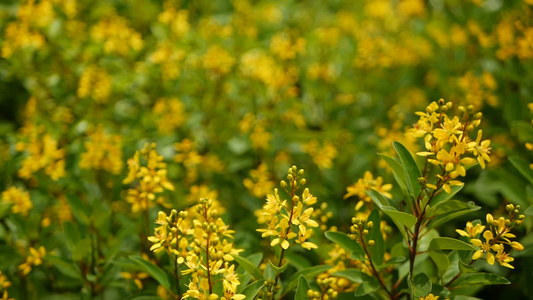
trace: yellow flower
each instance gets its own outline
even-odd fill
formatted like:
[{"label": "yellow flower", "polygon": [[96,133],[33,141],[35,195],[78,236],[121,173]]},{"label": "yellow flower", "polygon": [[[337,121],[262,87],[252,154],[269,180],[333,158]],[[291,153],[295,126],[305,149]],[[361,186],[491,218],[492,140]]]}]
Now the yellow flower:
[{"label": "yellow flower", "polygon": [[503,251],[503,247],[501,247],[499,251],[496,254],[495,258],[498,263],[502,266],[513,269],[515,268],[513,266],[509,264],[510,262],[514,261],[514,258],[510,256],[509,255],[509,254]]},{"label": "yellow flower", "polygon": [[419,300],[438,300],[439,296],[436,296],[432,294],[429,294],[429,295],[422,297],[419,298]]},{"label": "yellow flower", "polygon": [[38,250],[32,247],[29,248],[30,255],[27,257],[25,262],[18,266],[18,269],[23,273],[21,274],[26,275],[32,270],[32,266],[37,266],[42,264],[42,260],[46,254],[46,250],[42,245]]},{"label": "yellow flower", "polygon": [[488,154],[489,154],[491,149],[490,144],[490,140],[487,140],[481,141],[482,134],[482,130],[479,130],[475,141],[468,143],[468,150],[472,152],[476,157],[477,155],[477,160],[480,165],[484,170],[485,166],[485,161],[490,162],[490,158]]},{"label": "yellow flower", "polygon": [[498,244],[491,245],[490,241],[494,239],[492,232],[487,229],[483,234],[484,239],[487,241],[483,243],[480,239],[471,239],[470,241],[473,245],[482,248],[478,250],[473,254],[472,259],[475,260],[482,258],[486,252],[486,260],[489,264],[493,265],[495,261],[494,254],[490,250],[496,251],[500,250],[500,245]]},{"label": "yellow flower", "polygon": [[465,237],[475,238],[476,236],[484,231],[485,227],[480,224],[476,224],[475,227],[469,220],[466,225],[466,231],[458,229],[456,229],[456,232]]},{"label": "yellow flower", "polygon": [[30,199],[29,193],[21,188],[19,188],[12,186],[2,193],[1,202],[8,203],[12,204],[11,211],[15,214],[19,214],[19,213],[23,216],[27,216],[29,211],[29,210],[33,208],[33,204]]}]

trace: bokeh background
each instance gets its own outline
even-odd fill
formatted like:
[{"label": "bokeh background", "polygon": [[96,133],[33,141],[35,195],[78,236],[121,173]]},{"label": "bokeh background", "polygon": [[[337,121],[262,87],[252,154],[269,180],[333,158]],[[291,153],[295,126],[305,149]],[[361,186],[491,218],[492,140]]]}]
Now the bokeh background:
[{"label": "bokeh background", "polygon": [[[131,297],[142,292],[119,274],[126,267],[118,259],[137,252],[143,241],[134,232],[145,226],[125,199],[127,162],[146,142],[155,143],[168,164],[168,177],[177,189],[165,192],[149,211],[151,221],[159,210],[182,209],[207,196],[219,201],[228,223],[235,230],[236,244],[248,254],[269,249],[255,230],[258,226],[255,214],[292,164],[305,169],[309,189],[328,207],[327,227],[347,228],[358,198],[343,199],[347,188],[369,171],[393,184],[393,176],[376,153],[394,155],[392,141],[399,141],[414,151],[422,147],[404,133],[419,118],[414,114],[440,98],[483,112],[483,136],[491,139],[492,153],[487,169],[471,168],[459,198],[483,206],[482,211],[441,228],[441,235],[456,237],[455,228],[464,228],[465,221],[484,217],[485,213],[502,214],[507,203],[529,207],[533,202],[531,169],[533,132],[529,102],[533,102],[533,0],[463,0],[254,1],[28,0],[4,0],[0,5],[0,192],[16,187],[28,193],[31,204],[19,203],[23,210],[15,214],[9,201],[0,202],[0,269],[12,283],[9,295],[18,299],[72,299],[89,293],[90,285],[100,285],[103,298]],[[512,284],[504,287],[472,288],[471,295],[488,299],[532,299],[533,236],[529,219],[518,233],[526,250],[515,254],[515,271],[496,266],[490,270],[508,277]],[[30,246],[42,246],[54,257],[23,278],[17,268],[26,258]],[[79,228],[79,239],[70,240],[68,227]],[[155,290],[157,284],[145,278],[145,290]],[[96,254],[87,245],[96,239],[100,247]],[[314,252],[306,256],[309,264],[320,259]],[[76,279],[72,272],[83,272],[83,279]],[[399,197],[397,186],[391,192]],[[83,269],[90,265],[98,271]]]}]

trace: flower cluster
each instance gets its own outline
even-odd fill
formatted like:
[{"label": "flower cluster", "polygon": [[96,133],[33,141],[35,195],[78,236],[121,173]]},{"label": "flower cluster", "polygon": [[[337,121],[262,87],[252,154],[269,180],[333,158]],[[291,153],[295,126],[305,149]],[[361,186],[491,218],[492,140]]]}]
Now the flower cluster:
[{"label": "flower cluster", "polygon": [[122,144],[120,135],[114,135],[106,134],[101,126],[98,126],[94,132],[89,135],[88,140],[84,144],[86,151],[81,154],[79,165],[81,169],[91,169],[104,170],[114,174],[119,174],[123,168],[122,153]]},{"label": "flower cluster", "polygon": [[392,184],[383,184],[383,178],[379,176],[375,178],[371,172],[366,171],[363,177],[353,184],[347,187],[347,192],[343,198],[346,199],[351,197],[356,196],[359,200],[355,207],[356,211],[360,210],[363,205],[372,203],[371,197],[366,194],[367,190],[368,191],[374,190],[380,193],[389,198],[392,198],[392,195],[388,192],[393,188]]},{"label": "flower cluster", "polygon": [[246,178],[242,181],[244,185],[254,197],[263,197],[267,195],[274,187],[275,183],[271,180],[272,176],[268,169],[268,165],[264,163],[260,163],[257,168],[250,171],[250,178]]},{"label": "flower cluster", "polygon": [[[123,181],[124,184],[129,184],[137,180],[137,185],[133,188],[128,189],[126,201],[132,205],[132,212],[144,211],[151,207],[155,201],[162,202],[162,198],[156,198],[156,194],[160,194],[167,190],[174,191],[174,186],[167,178],[166,164],[163,160],[163,157],[157,153],[155,143],[149,144],[147,143],[141,151],[136,151],[133,157],[128,160],[128,165],[129,171],[128,175]],[[146,162],[146,166],[141,165],[141,161],[140,154]]]},{"label": "flower cluster", "polygon": [[135,51],[139,51],[143,46],[143,40],[141,35],[133,29],[128,26],[128,20],[122,17],[115,15],[111,15],[106,18],[103,18],[91,28],[91,38],[97,43],[102,44],[105,52],[109,54],[114,53],[125,56],[132,50]]},{"label": "flower cluster", "polygon": [[44,168],[45,174],[55,181],[65,176],[65,162],[64,158],[65,154],[65,150],[58,147],[58,142],[48,134],[40,136],[41,128],[35,128],[34,132],[30,133],[28,143],[22,142],[17,143],[16,148],[19,151],[24,151],[29,154],[22,160],[22,165],[18,172],[19,177],[26,179],[31,179],[33,174]]},{"label": "flower cluster", "polygon": [[12,204],[11,211],[15,214],[20,214],[27,217],[29,210],[33,208],[33,204],[31,200],[28,192],[21,188],[10,186],[6,191],[2,192],[1,203],[7,203]]},{"label": "flower cluster", "polygon": [[183,104],[179,99],[175,98],[160,98],[156,103],[153,108],[153,112],[157,117],[157,122],[158,132],[163,135],[171,134],[185,123],[186,119],[185,108]]},{"label": "flower cluster", "polygon": [[336,299],[338,296],[338,292],[334,289],[330,287],[335,280],[336,282],[337,277],[331,277],[329,278],[321,279],[317,279],[317,283],[319,287],[319,291],[312,290],[308,290],[307,295],[310,300],[325,300]]},{"label": "flower cluster", "polygon": [[[426,157],[426,166],[427,168],[427,162],[440,168],[440,172],[435,183],[426,181],[427,169],[426,167],[421,182],[431,190],[438,191],[441,187],[446,193],[451,193],[451,186],[461,186],[464,184],[456,178],[467,174],[465,167],[476,163],[476,160],[482,168],[485,168],[486,162],[490,162],[490,140],[482,140],[482,130],[475,129],[479,126],[482,117],[482,113],[475,113],[472,106],[465,107],[459,106],[459,116],[450,117],[447,113],[452,107],[452,102],[445,102],[442,98],[437,102],[433,102],[427,107],[425,112],[416,112],[421,117],[411,130],[407,133],[418,138],[423,138],[425,146],[427,151],[418,152],[417,155]],[[471,139],[472,133],[476,136],[475,140]]]},{"label": "flower cluster", "polygon": [[174,157],[174,161],[182,164],[185,169],[186,176],[184,181],[187,185],[197,180],[200,175],[206,175],[209,173],[221,173],[224,171],[225,167],[220,158],[215,154],[211,153],[205,154],[201,154],[197,147],[196,143],[187,137],[180,142],[175,143],[174,145],[177,152]]},{"label": "flower cluster", "polygon": [[292,166],[288,171],[287,179],[289,183],[285,181],[281,181],[281,187],[292,197],[289,201],[281,199],[278,193],[278,188],[274,189],[274,194],[267,195],[266,203],[263,207],[261,214],[265,216],[264,220],[268,227],[256,230],[262,233],[262,237],[272,237],[270,245],[273,247],[279,244],[283,250],[288,249],[291,244],[295,242],[299,244],[304,248],[310,250],[319,246],[307,240],[313,235],[313,230],[307,227],[317,227],[320,225],[311,218],[314,209],[311,206],[317,202],[317,199],[310,193],[308,188],[304,188],[301,198],[295,194],[307,181],[302,177],[304,173],[303,169],[298,170],[296,166]]},{"label": "flower cluster", "polygon": [[24,276],[31,272],[33,266],[38,266],[42,264],[44,256],[46,255],[46,251],[44,247],[42,246],[38,248],[40,249],[36,249],[32,247],[29,248],[29,252],[30,252],[26,259],[26,261],[18,266],[18,268],[22,273]]},{"label": "flower cluster", "polygon": [[216,282],[222,280],[223,294],[222,299],[244,299],[243,295],[237,293],[237,288],[240,283],[238,276],[234,269],[234,265],[230,264],[234,255],[238,255],[242,250],[236,249],[232,241],[234,231],[230,229],[219,216],[217,210],[212,208],[213,203],[210,199],[202,198],[199,204],[194,207],[196,216],[192,221],[193,225],[191,231],[192,241],[189,245],[189,250],[186,256],[185,264],[187,269],[182,271],[182,275],[191,274],[188,290],[185,293],[183,298],[210,299],[218,299],[218,296],[213,294],[213,290]]},{"label": "flower cluster", "polygon": [[84,70],[80,77],[77,91],[77,95],[79,98],[92,97],[92,99],[98,103],[102,103],[107,101],[111,93],[112,89],[112,78],[104,68],[101,68],[94,65],[88,65]]},{"label": "flower cluster", "polygon": [[[514,259],[509,253],[505,246],[514,250],[522,251],[525,247],[517,241],[510,240],[517,237],[510,231],[515,227],[522,224],[526,215],[519,214],[520,210],[520,205],[515,206],[509,203],[506,207],[508,214],[508,218],[501,217],[496,219],[489,213],[486,217],[487,225],[476,224],[474,227],[469,221],[466,227],[466,231],[460,230],[456,230],[460,235],[470,238],[470,242],[479,249],[472,256],[473,261],[483,258],[492,266],[496,261],[502,266],[513,269],[515,268],[510,264]],[[482,234],[484,241],[477,237]]]},{"label": "flower cluster", "polygon": [[338,153],[337,149],[331,142],[325,141],[320,148],[318,140],[312,140],[303,146],[303,151],[309,154],[312,158],[314,163],[321,169],[331,169],[333,166],[333,161],[336,157]]}]

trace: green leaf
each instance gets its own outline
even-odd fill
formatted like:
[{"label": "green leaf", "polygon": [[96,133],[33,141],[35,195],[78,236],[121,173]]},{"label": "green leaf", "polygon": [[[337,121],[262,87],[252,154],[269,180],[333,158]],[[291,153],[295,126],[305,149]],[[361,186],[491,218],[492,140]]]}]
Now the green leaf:
[{"label": "green leaf", "polygon": [[431,207],[427,212],[427,217],[439,216],[444,214],[462,210],[469,209],[470,207],[467,203],[457,200],[451,200],[447,201],[441,202]]},{"label": "green leaf", "polygon": [[241,266],[250,274],[256,279],[259,280],[263,280],[265,279],[262,274],[260,270],[252,263],[245,258],[237,255],[233,255],[234,258],[237,263]]},{"label": "green leaf", "polygon": [[269,264],[270,264],[275,273],[276,274],[280,274],[284,272],[287,268],[289,264],[288,260],[286,263],[279,267],[273,264],[271,260],[269,260]]},{"label": "green leaf", "polygon": [[374,244],[371,248],[371,258],[375,265],[382,265],[384,261],[385,249],[385,243],[380,228],[381,221],[379,211],[376,207],[370,214],[366,221],[373,221],[373,227],[369,230],[368,239],[374,240]]},{"label": "green leaf", "polygon": [[295,252],[290,251],[285,253],[285,257],[286,257],[290,264],[298,270],[301,270],[312,266],[312,265],[306,257],[305,255]]},{"label": "green leaf", "polygon": [[77,196],[73,195],[68,195],[67,193],[66,197],[73,214],[80,223],[84,225],[88,225],[90,221],[88,216],[87,213],[87,209],[85,206]]},{"label": "green leaf", "polygon": [[463,273],[473,273],[477,271],[477,269],[471,265],[464,263],[460,258],[458,262],[459,266],[459,270]]},{"label": "green leaf", "polygon": [[409,229],[413,227],[416,223],[417,222],[417,218],[411,214],[399,211],[392,207],[388,206],[383,206],[382,208],[383,212],[387,214],[390,217],[400,230],[402,230],[404,226],[408,228]]},{"label": "green leaf", "polygon": [[413,295],[414,294],[415,298],[423,297],[429,294],[430,293],[432,288],[432,284],[430,278],[424,273],[419,273],[414,277],[412,281],[412,286],[414,291]]},{"label": "green leaf", "polygon": [[388,267],[395,264],[401,263],[406,261],[406,257],[400,256],[396,257],[394,257],[390,259],[386,262],[383,264],[376,267],[378,271]]},{"label": "green leaf", "polygon": [[341,232],[331,231],[327,231],[325,234],[326,238],[340,246],[346,250],[348,254],[352,255],[363,261],[365,254],[364,250],[360,244],[355,241],[351,240],[347,235]]},{"label": "green leaf", "polygon": [[435,196],[430,204],[431,205],[440,204],[438,203],[444,202],[449,200],[457,194],[464,186],[464,183],[463,185],[457,186],[450,186],[451,190],[451,193],[449,194],[443,191],[439,193]]},{"label": "green leaf", "polygon": [[503,277],[492,273],[477,272],[479,273],[471,273],[463,274],[455,283],[451,285],[454,287],[469,286],[476,285],[493,285],[506,284],[510,284],[510,281]]},{"label": "green leaf", "polygon": [[129,256],[128,258],[138,265],[137,266],[141,268],[141,270],[147,273],[152,277],[160,284],[168,290],[172,289],[171,288],[169,280],[167,274],[161,269],[157,266],[141,257],[137,256]]},{"label": "green leaf", "polygon": [[514,167],[531,183],[533,183],[533,171],[529,166],[530,163],[524,159],[520,157],[516,156],[513,156],[509,157],[509,160]]},{"label": "green leaf", "polygon": [[429,249],[432,250],[478,250],[473,245],[469,244],[457,239],[445,237],[437,237],[439,238],[435,238],[431,241]]},{"label": "green leaf", "polygon": [[397,141],[393,142],[393,146],[400,158],[401,163],[404,171],[408,189],[410,194],[415,198],[420,194],[421,190],[421,186],[419,182],[418,183],[418,178],[422,177],[420,170],[417,165],[413,157],[404,145],[403,145]]},{"label": "green leaf", "polygon": [[244,299],[254,299],[254,298],[257,294],[263,287],[265,282],[265,280],[258,280],[253,282],[248,285],[242,290],[241,294],[245,295],[247,297]]},{"label": "green leaf", "polygon": [[81,239],[81,235],[79,231],[77,226],[71,222],[67,221],[66,221],[64,222],[63,223],[63,230],[65,237],[65,242],[70,249],[72,249]]},{"label": "green leaf", "polygon": [[[252,275],[248,272],[245,270],[243,266],[239,265],[236,270],[239,275],[240,273],[240,280],[241,284],[237,287],[237,293],[241,293],[242,291],[251,280],[252,279]],[[263,253],[262,252],[258,252],[250,255],[245,258],[255,266],[258,266],[261,262],[263,257]]]},{"label": "green leaf", "polygon": [[83,280],[83,275],[82,277],[81,271],[77,265],[60,257],[53,256],[49,255],[46,255],[45,260],[52,263],[61,273],[69,277],[80,280],[80,281]]},{"label": "green leaf", "polygon": [[532,205],[528,207],[524,212],[525,215],[532,216],[533,214],[533,205]]},{"label": "green leaf", "polygon": [[365,273],[363,273],[360,269],[356,269],[350,268],[352,269],[347,269],[335,272],[331,275],[338,277],[342,277],[347,279],[355,283],[361,283],[365,281],[371,280],[372,277]]},{"label": "green leaf", "polygon": [[298,284],[295,295],[294,299],[297,300],[308,300],[308,298],[307,293],[310,288],[309,284],[306,278],[302,275],[301,274],[298,280]]},{"label": "green leaf", "polygon": [[465,214],[479,210],[482,207],[476,206],[472,203],[474,202],[469,202],[467,205],[470,207],[462,210],[458,210],[447,213],[446,213],[435,218],[428,226],[430,228],[434,228],[449,221],[458,217]]},{"label": "green leaf", "polygon": [[297,272],[293,275],[290,277],[289,282],[286,288],[285,287],[285,292],[291,291],[296,285],[298,280],[300,276],[304,276],[305,278],[309,280],[323,273],[332,268],[332,266],[324,265],[317,265],[319,266],[315,266],[307,268]]},{"label": "green leaf", "polygon": [[440,274],[444,274],[448,268],[449,266],[449,260],[447,255],[443,252],[439,250],[432,250],[428,252],[430,257],[431,258],[437,267],[438,270]]},{"label": "green leaf", "polygon": [[371,191],[367,191],[366,193],[380,209],[384,206],[390,206],[389,202],[386,197],[385,197],[380,193],[379,192],[374,190],[369,190]]},{"label": "green leaf", "polygon": [[407,185],[407,181],[405,175],[405,173],[402,167],[402,166],[398,160],[387,155],[378,153],[379,156],[385,160],[385,161],[392,170],[396,181],[404,194],[408,194]]},{"label": "green leaf", "polygon": [[366,295],[375,291],[379,288],[380,288],[380,284],[378,280],[374,277],[370,277],[370,280],[366,280],[362,282],[354,293],[356,297],[360,297]]}]

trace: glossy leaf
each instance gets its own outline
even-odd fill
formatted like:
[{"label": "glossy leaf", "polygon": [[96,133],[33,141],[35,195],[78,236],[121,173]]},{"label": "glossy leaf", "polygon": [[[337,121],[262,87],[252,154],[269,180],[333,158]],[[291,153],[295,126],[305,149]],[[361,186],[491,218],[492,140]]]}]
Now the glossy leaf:
[{"label": "glossy leaf", "polygon": [[432,286],[432,284],[430,278],[424,273],[420,273],[416,275],[415,276],[412,281],[412,285],[414,296],[417,298],[422,297],[427,295],[431,292]]},{"label": "glossy leaf", "polygon": [[265,279],[258,267],[257,267],[251,262],[245,258],[241,256],[236,255],[232,255],[237,263],[241,266],[250,274],[256,279],[259,280],[263,280]]},{"label": "glossy leaf", "polygon": [[394,176],[397,183],[404,194],[408,194],[407,185],[407,181],[405,175],[405,173],[400,162],[399,163],[397,159],[391,157],[384,154],[380,154],[378,153],[379,156],[384,159],[384,160],[387,164],[392,170]]},{"label": "glossy leaf", "polygon": [[247,285],[240,293],[246,296],[245,300],[246,299],[254,299],[254,298],[257,294],[263,287],[265,282],[265,280],[257,280]]},{"label": "glossy leaf", "polygon": [[510,284],[510,281],[503,277],[492,273],[477,272],[479,273],[471,273],[463,274],[456,282],[451,285],[454,287],[468,286],[477,285],[503,285]]},{"label": "glossy leaf", "polygon": [[295,295],[294,299],[297,300],[307,300],[308,298],[307,293],[310,288],[309,284],[306,278],[302,275],[300,275],[298,279],[298,284]]},{"label": "glossy leaf", "polygon": [[148,261],[143,258],[136,256],[129,256],[129,259],[135,263],[136,263],[139,268],[143,271],[147,273],[152,277],[161,285],[167,289],[170,290],[170,283],[167,274],[161,269],[159,267]]},{"label": "glossy leaf", "polygon": [[302,276],[309,280],[323,273],[332,268],[332,266],[324,265],[317,265],[319,266],[315,266],[304,269],[297,272],[293,275],[290,277],[289,282],[286,288],[285,289],[286,292],[292,290],[297,284],[299,277]]},{"label": "glossy leaf", "polygon": [[429,249],[432,250],[477,250],[477,248],[470,244],[468,244],[460,240],[452,238],[444,237],[437,237],[439,238],[435,238],[431,241]]},{"label": "glossy leaf", "polygon": [[418,219],[414,216],[410,214],[396,210],[395,208],[388,206],[383,206],[382,208],[383,212],[387,214],[393,221],[397,226],[399,228],[403,228],[403,226],[407,227],[409,229],[413,227],[416,223]]},{"label": "glossy leaf", "polygon": [[420,170],[417,165],[413,157],[404,145],[403,145],[397,141],[393,142],[393,146],[400,158],[401,163],[404,170],[406,180],[408,189],[410,194],[415,198],[419,195],[421,190],[421,186],[418,181],[418,178],[422,177]]},{"label": "glossy leaf", "polygon": [[369,230],[368,239],[374,240],[374,245],[370,247],[371,258],[375,265],[382,265],[384,261],[385,250],[385,243],[380,228],[381,221],[378,209],[376,207],[370,214],[367,219],[367,221],[373,221],[373,228]]},{"label": "glossy leaf", "polygon": [[349,238],[345,233],[333,231],[326,231],[325,234],[326,238],[340,246],[346,250],[348,254],[352,254],[360,259],[364,259],[365,253],[361,245],[354,241]]},{"label": "glossy leaf", "polygon": [[530,182],[528,183],[533,183],[533,171],[529,166],[530,163],[524,159],[518,156],[513,156],[509,157],[509,160],[514,167]]}]

